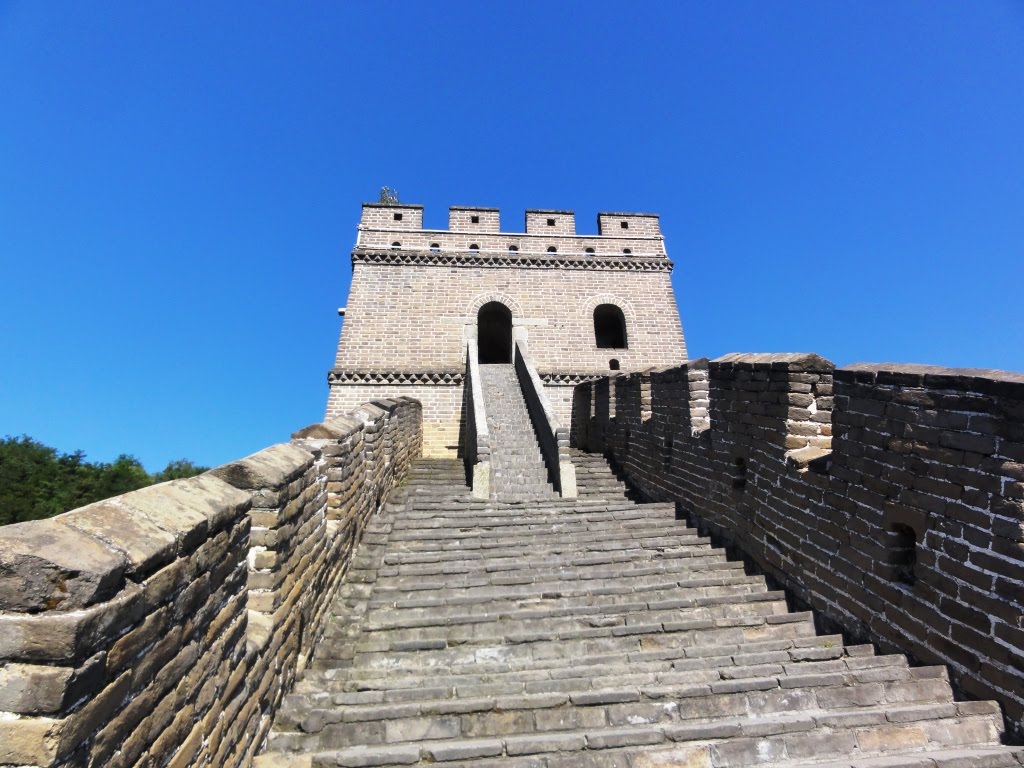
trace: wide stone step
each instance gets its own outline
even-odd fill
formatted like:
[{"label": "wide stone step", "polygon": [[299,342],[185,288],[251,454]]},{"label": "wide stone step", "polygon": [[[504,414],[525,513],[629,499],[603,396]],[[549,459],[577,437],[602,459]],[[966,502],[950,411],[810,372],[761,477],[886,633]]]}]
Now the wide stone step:
[{"label": "wide stone step", "polygon": [[681,537],[677,542],[664,546],[647,548],[636,546],[625,549],[598,551],[576,547],[554,547],[525,554],[521,558],[500,556],[498,549],[489,557],[481,557],[413,562],[384,563],[379,570],[378,576],[435,575],[447,575],[492,572],[516,572],[585,567],[624,565],[657,561],[687,559],[715,551],[705,542],[695,537],[691,539]]},{"label": "wide stone step", "polygon": [[[932,696],[934,689],[915,681],[893,680],[882,685],[882,693],[874,704],[856,708],[833,708],[831,686],[819,681],[803,687],[753,688],[724,696],[711,695],[712,707],[704,709],[691,687],[666,685],[644,687],[624,686],[527,694],[437,698],[370,704],[339,704],[345,693],[293,709],[287,727],[294,734],[321,735],[333,725],[362,723],[368,727],[359,737],[364,739],[374,730],[373,724],[384,721],[387,727],[376,732],[385,741],[448,737],[502,736],[513,733],[556,732],[591,726],[622,726],[678,723],[689,725],[696,733],[698,725],[729,728],[767,716],[795,717],[810,727],[826,727],[833,730],[889,722],[919,722],[923,720],[965,716],[999,715],[988,702],[964,705]],[[320,747],[314,740],[305,740],[304,749]],[[753,735],[757,732],[741,728],[734,735]],[[864,684],[851,682],[852,689],[864,689]]]},{"label": "wide stone step", "polygon": [[[307,671],[292,700],[302,706],[329,699],[334,704],[367,704],[457,697],[470,697],[608,689],[632,686],[642,690],[644,697],[665,698],[667,688],[679,689],[688,694],[710,692],[710,684],[802,672],[826,675],[851,673],[860,682],[906,679],[912,674],[902,655],[874,656],[857,655],[859,647],[844,649],[840,642],[814,641],[799,638],[787,643],[747,643],[740,651],[726,655],[703,655],[638,653],[616,661],[604,662],[602,658],[581,657],[561,665],[552,664],[502,671],[465,671],[460,674],[390,674],[354,668]],[[712,654],[719,653],[716,649],[703,649]]]},{"label": "wide stone step", "polygon": [[622,519],[660,517],[673,518],[677,512],[674,504],[637,504],[628,500],[580,499],[552,499],[544,503],[524,504],[508,503],[462,498],[457,502],[443,496],[415,493],[408,508],[397,519],[406,520],[416,520],[437,517],[453,520],[480,516],[489,517],[514,517],[526,514],[548,518],[611,513],[622,515]]},{"label": "wide stone step", "polygon": [[398,550],[389,552],[383,557],[382,565],[404,565],[430,563],[471,563],[479,561],[498,563],[517,559],[546,558],[552,555],[572,555],[582,557],[612,557],[621,554],[633,554],[639,557],[680,547],[692,547],[704,544],[707,540],[698,537],[694,529],[681,528],[671,536],[653,537],[646,539],[610,540],[606,537],[587,540],[575,539],[567,543],[553,542],[516,550],[516,555],[509,554],[509,550],[499,542],[494,542],[494,546],[458,550],[449,548],[436,550]]},{"label": "wide stone step", "polygon": [[[658,580],[614,590],[603,590],[596,594],[586,591],[573,594],[555,593],[527,596],[513,594],[502,596],[485,592],[470,595],[460,591],[437,594],[425,593],[408,596],[397,594],[385,596],[373,594],[366,596],[370,605],[377,608],[398,609],[417,609],[463,611],[486,603],[489,610],[497,611],[534,609],[540,612],[564,606],[591,605],[598,601],[607,601],[610,605],[642,601],[650,602],[677,598],[681,589],[687,598],[711,595],[738,587],[740,593],[768,591],[763,578],[745,575],[740,564],[730,564],[730,569],[704,573],[680,580]],[[345,595],[347,589],[367,586],[345,584],[339,594]]]},{"label": "wide stone step", "polygon": [[[742,563],[714,562],[711,557],[701,561],[705,570],[698,570],[691,561],[689,571],[681,577],[649,576],[618,577],[607,579],[548,581],[525,583],[514,583],[519,579],[528,579],[529,575],[505,580],[513,583],[497,585],[469,586],[447,589],[438,589],[429,584],[421,584],[426,579],[416,582],[424,588],[416,590],[391,589],[379,586],[369,599],[371,605],[390,604],[405,599],[424,604],[425,600],[435,599],[451,605],[466,605],[499,600],[538,601],[550,598],[620,595],[634,595],[648,591],[663,591],[700,581],[705,577],[712,582],[731,575],[743,576]],[[417,604],[409,601],[406,605]]]},{"label": "wide stone step", "polygon": [[454,529],[437,529],[393,530],[389,540],[392,545],[402,542],[462,542],[491,539],[498,537],[507,538],[507,545],[511,549],[520,543],[528,543],[534,539],[542,537],[567,537],[576,534],[594,534],[599,532],[606,536],[615,533],[621,537],[640,538],[670,534],[685,526],[674,520],[668,519],[607,520],[591,522],[569,518],[556,520],[525,523],[513,526],[499,525],[486,527],[464,526]]},{"label": "wide stone step", "polygon": [[418,643],[430,646],[444,640],[447,646],[496,643],[506,640],[517,641],[563,638],[576,629],[588,637],[604,637],[626,632],[633,627],[692,620],[779,615],[786,612],[786,602],[777,595],[763,593],[746,596],[747,602],[734,598],[726,604],[706,605],[682,610],[648,611],[629,613],[609,613],[576,617],[521,619],[507,619],[494,616],[491,620],[474,621],[470,619],[457,623],[432,623],[424,616],[417,627],[385,627],[370,619],[362,628],[365,640],[362,649],[374,644],[377,650],[383,651],[405,647],[409,643]]},{"label": "wide stone step", "polygon": [[614,655],[642,651],[661,651],[682,646],[706,647],[760,640],[790,639],[813,634],[814,628],[809,616],[802,614],[778,614],[765,616],[729,617],[640,624],[614,628],[571,629],[559,632],[556,638],[509,637],[490,643],[452,645],[443,640],[429,641],[411,641],[408,646],[391,647],[384,651],[377,650],[377,645],[366,639],[355,644],[354,666],[377,669],[454,668],[483,663],[496,663],[513,668],[553,659],[562,660],[576,656]]},{"label": "wide stone step", "polygon": [[382,567],[376,581],[378,594],[400,591],[412,592],[486,589],[496,587],[524,587],[523,595],[579,589],[580,583],[598,589],[608,586],[617,589],[635,582],[643,583],[653,577],[663,580],[667,574],[679,580],[693,573],[735,567],[720,550],[700,546],[680,551],[680,557],[668,559],[607,564],[579,565],[568,568],[555,565],[531,570],[506,570],[447,573],[432,576],[420,575],[387,575]]},{"label": "wide stone step", "polygon": [[[629,594],[549,598],[530,601],[514,600],[488,600],[485,612],[476,604],[457,599],[449,603],[436,599],[403,599],[390,602],[374,602],[366,619],[386,626],[405,627],[418,626],[424,621],[439,624],[457,624],[489,621],[497,617],[508,619],[534,619],[571,616],[598,616],[629,611],[684,609],[696,606],[723,603],[736,599],[741,602],[751,595],[763,595],[769,593],[764,580],[750,575],[691,583],[687,588],[655,589]],[[339,594],[348,595],[343,588]]]},{"label": "wide stone step", "polygon": [[[524,577],[530,574],[560,573],[566,569],[607,569],[622,566],[624,576],[628,568],[665,563],[685,568],[687,562],[697,558],[712,557],[721,562],[723,556],[700,539],[682,537],[659,546],[634,546],[611,549],[593,549],[578,546],[556,546],[531,550],[520,558],[506,557],[500,549],[474,550],[471,557],[453,558],[450,551],[440,552],[392,553],[386,556],[378,569],[378,577],[439,576],[464,576],[509,573]],[[399,555],[409,555],[409,560],[398,560]],[[586,571],[581,570],[582,577],[586,578]]]},{"label": "wide stone step", "polygon": [[[639,506],[626,501],[616,504],[600,505],[576,504],[572,505],[538,504],[529,507],[497,508],[483,506],[465,509],[453,510],[443,506],[435,507],[419,504],[410,512],[395,519],[395,529],[478,526],[512,526],[531,523],[549,523],[574,521],[585,522],[600,522],[638,520],[655,520],[664,521],[675,520],[675,509],[668,505],[649,505]],[[686,527],[682,521],[675,521],[680,528]]]},{"label": "wide stone step", "polygon": [[[1001,732],[992,714],[972,714],[969,706],[954,720],[926,708],[901,710],[911,721],[883,722],[838,727],[821,723],[812,713],[740,718],[702,725],[668,722],[591,725],[554,732],[532,731],[522,728],[495,735],[454,733],[473,722],[472,715],[452,716],[427,722],[380,723],[379,729],[367,724],[341,723],[315,736],[319,747],[312,766],[451,764],[474,758],[515,758],[526,755],[558,756],[558,764],[545,759],[544,766],[580,764],[578,757],[589,761],[596,752],[654,745],[677,745],[672,762],[646,764],[733,766],[797,760],[876,756],[897,752],[983,747]],[[362,746],[342,746],[356,733]],[[504,713],[503,721],[516,724],[515,713]],[[582,765],[625,765],[631,763],[587,762]],[[692,762],[700,755],[706,755],[706,762]],[[380,739],[376,744],[366,744],[373,738]],[[688,754],[686,762],[675,762]]]},{"label": "wide stone step", "polygon": [[[728,761],[729,755],[713,749],[713,743],[646,747],[612,748],[579,752],[538,753],[525,756],[504,756],[492,759],[486,758],[458,763],[479,768],[622,768],[627,765],[642,768],[681,766],[700,768],[723,768],[734,763]],[[847,755],[830,762],[821,762],[787,759],[780,763],[792,768],[907,768],[1017,768],[1024,763],[1024,748],[1014,747],[969,746],[951,749],[931,749],[915,751],[888,751],[882,756],[867,754],[860,756]],[[275,753],[255,757],[254,768],[313,768],[314,756]],[[368,765],[359,756],[351,765]],[[340,756],[332,755],[335,765],[339,765]],[[393,763],[391,765],[406,765],[410,763]]]}]

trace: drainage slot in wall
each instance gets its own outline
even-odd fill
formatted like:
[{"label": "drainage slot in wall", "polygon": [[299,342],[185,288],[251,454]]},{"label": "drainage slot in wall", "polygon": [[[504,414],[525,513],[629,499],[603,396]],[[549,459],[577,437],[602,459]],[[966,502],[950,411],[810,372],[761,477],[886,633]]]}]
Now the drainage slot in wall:
[{"label": "drainage slot in wall", "polygon": [[916,581],[915,569],[917,557],[917,538],[913,529],[905,525],[894,523],[890,525],[890,530],[886,532],[888,548],[888,563],[891,567],[891,577],[893,581],[912,587]]},{"label": "drainage slot in wall", "polygon": [[742,457],[734,457],[734,463],[732,485],[733,489],[737,491],[741,491],[745,490],[747,469],[746,460]]}]

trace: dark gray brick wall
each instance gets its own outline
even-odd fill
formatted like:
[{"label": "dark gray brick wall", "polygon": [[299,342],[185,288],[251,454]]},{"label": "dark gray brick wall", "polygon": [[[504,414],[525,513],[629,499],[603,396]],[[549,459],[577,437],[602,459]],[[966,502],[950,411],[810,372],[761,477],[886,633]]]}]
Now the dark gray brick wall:
[{"label": "dark gray brick wall", "polygon": [[582,448],[607,452],[639,490],[652,499],[676,501],[695,521],[733,543],[802,600],[854,634],[926,661],[947,663],[961,689],[972,696],[998,699],[1019,735],[1024,716],[1024,376],[1002,372],[891,365],[859,365],[833,370],[832,364],[814,355],[732,355],[659,371],[608,378],[576,387],[572,435]]}]

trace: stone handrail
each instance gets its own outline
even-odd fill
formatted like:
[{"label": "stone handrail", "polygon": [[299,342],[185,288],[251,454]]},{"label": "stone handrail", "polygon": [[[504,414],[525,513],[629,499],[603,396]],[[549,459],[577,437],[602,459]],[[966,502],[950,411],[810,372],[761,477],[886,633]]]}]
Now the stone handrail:
[{"label": "stone handrail", "polygon": [[544,458],[557,489],[562,497],[574,499],[577,495],[575,468],[569,454],[569,428],[561,426],[546,395],[535,365],[523,341],[517,339],[514,343],[515,370],[525,398],[530,417],[537,435]]},{"label": "stone handrail", "polygon": [[324,627],[329,607],[367,522],[391,489],[401,482],[421,448],[421,407],[415,400],[402,398],[370,402],[342,417],[299,430],[290,442],[276,445],[193,478],[171,481],[118,496],[48,519],[0,527],[0,766],[98,765],[247,766],[265,738],[278,704],[305,663]]},{"label": "stone handrail", "polygon": [[466,376],[464,381],[466,409],[465,445],[463,449],[467,478],[472,490],[472,497],[486,499],[490,497],[492,476],[490,458],[491,454],[485,407],[482,389],[477,347],[475,341],[468,341],[466,345]]}]

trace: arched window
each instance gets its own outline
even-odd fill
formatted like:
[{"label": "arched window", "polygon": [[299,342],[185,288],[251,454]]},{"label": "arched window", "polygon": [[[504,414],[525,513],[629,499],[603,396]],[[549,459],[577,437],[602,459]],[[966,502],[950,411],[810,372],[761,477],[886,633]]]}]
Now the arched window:
[{"label": "arched window", "polygon": [[586,248],[585,249],[585,254],[588,255],[594,255],[596,250],[592,247],[588,247]]},{"label": "arched window", "polygon": [[432,252],[437,252],[441,249],[438,243],[431,243],[429,247]]},{"label": "arched window", "polygon": [[478,253],[479,251],[479,245],[476,243],[471,243],[468,248],[469,252],[474,253]]},{"label": "arched window", "polygon": [[511,255],[512,254],[518,253],[519,249],[517,245],[511,243],[508,247],[508,251]]},{"label": "arched window", "polygon": [[557,253],[557,249],[555,246],[551,246],[547,248],[547,253]]},{"label": "arched window", "polygon": [[620,360],[613,358],[609,360],[609,369],[615,371],[620,369]]},{"label": "arched window", "polygon": [[397,241],[391,243],[391,249],[396,250],[401,248],[401,243]]},{"label": "arched window", "polygon": [[623,254],[626,255],[631,255],[632,253],[632,249],[630,248],[624,248],[623,250]]},{"label": "arched window", "polygon": [[596,343],[598,348],[623,349],[628,347],[625,317],[622,311],[618,306],[611,304],[601,304],[595,308],[593,317]]}]

